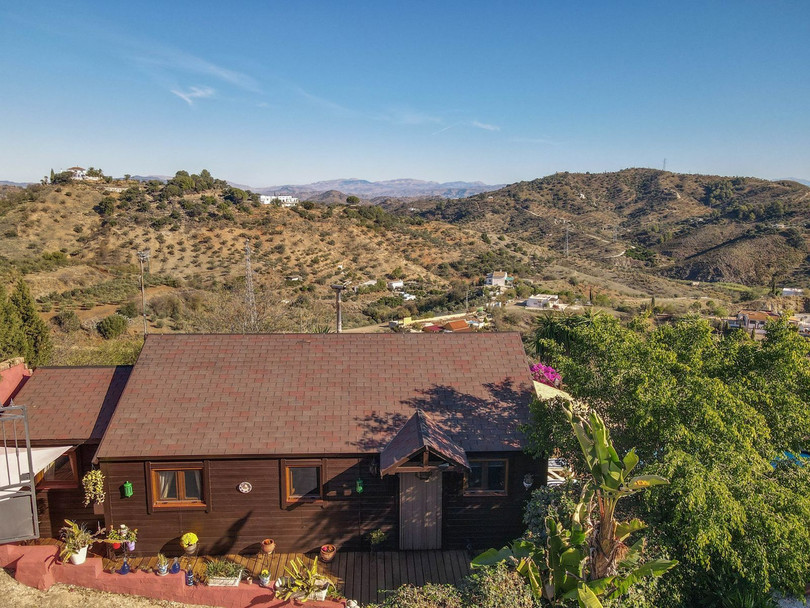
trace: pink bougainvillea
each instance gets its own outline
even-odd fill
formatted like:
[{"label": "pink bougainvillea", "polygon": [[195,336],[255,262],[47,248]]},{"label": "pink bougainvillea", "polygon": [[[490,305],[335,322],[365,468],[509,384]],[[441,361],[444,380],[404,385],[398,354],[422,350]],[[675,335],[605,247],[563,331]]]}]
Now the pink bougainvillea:
[{"label": "pink bougainvillea", "polygon": [[554,368],[544,365],[541,362],[536,364],[530,365],[530,371],[534,380],[541,383],[556,387],[559,387],[561,383],[561,376]]}]

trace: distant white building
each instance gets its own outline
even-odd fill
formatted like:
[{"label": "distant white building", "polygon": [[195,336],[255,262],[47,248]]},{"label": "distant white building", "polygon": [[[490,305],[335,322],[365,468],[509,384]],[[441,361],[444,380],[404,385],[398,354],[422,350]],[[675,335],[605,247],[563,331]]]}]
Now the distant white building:
[{"label": "distant white building", "polygon": [[299,199],[295,197],[286,195],[260,195],[260,202],[266,205],[273,204],[277,204],[283,207],[293,207],[297,205],[299,201]]},{"label": "distant white building", "polygon": [[799,288],[782,288],[781,296],[803,296],[803,289]]},{"label": "distant white building", "polygon": [[542,309],[565,310],[566,305],[559,300],[559,296],[551,294],[536,294],[530,296],[526,301],[526,308]]},{"label": "distant white building", "polygon": [[507,271],[496,271],[487,275],[486,280],[486,285],[505,287],[509,283],[513,281],[513,277],[509,277]]},{"label": "distant white building", "polygon": [[393,281],[388,281],[387,284],[388,289],[393,290],[403,289],[404,287],[404,281],[402,280],[391,280]]},{"label": "distant white building", "polygon": [[72,167],[67,169],[72,175],[72,179],[77,180],[83,180],[87,177],[85,168],[78,167]]}]

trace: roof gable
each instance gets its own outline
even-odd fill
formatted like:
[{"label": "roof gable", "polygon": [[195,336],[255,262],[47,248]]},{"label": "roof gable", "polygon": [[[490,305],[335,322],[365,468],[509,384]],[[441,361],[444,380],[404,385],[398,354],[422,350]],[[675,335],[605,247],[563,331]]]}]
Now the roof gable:
[{"label": "roof gable", "polygon": [[380,472],[381,476],[393,473],[397,467],[421,452],[427,450],[447,461],[469,470],[469,464],[464,449],[454,442],[441,427],[419,408],[415,413],[382,451],[380,455]]},{"label": "roof gable", "polygon": [[269,334],[239,335],[149,335],[97,454],[99,458],[133,459],[247,455],[296,455],[380,452],[418,408],[428,413],[452,440],[468,451],[521,450],[521,425],[528,422],[532,383],[520,336],[516,333],[467,334]]}]

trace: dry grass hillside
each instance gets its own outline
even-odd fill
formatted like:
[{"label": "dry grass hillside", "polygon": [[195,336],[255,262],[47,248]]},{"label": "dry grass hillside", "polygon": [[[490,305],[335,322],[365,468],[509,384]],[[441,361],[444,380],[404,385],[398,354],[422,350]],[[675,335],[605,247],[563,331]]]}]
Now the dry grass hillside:
[{"label": "dry grass hillside", "polygon": [[[587,259],[596,260],[625,255],[640,260],[654,273],[681,279],[704,281],[729,281],[752,285],[768,284],[772,281],[806,284],[808,249],[804,236],[810,223],[810,188],[795,182],[772,182],[760,179],[678,174],[649,169],[630,169],[613,173],[595,174],[558,173],[538,180],[516,183],[500,190],[460,200],[409,202],[406,206],[419,208],[418,216],[447,222],[485,232],[508,232],[513,236],[559,251],[563,248],[567,223],[570,250]],[[404,212],[405,203],[397,207]]]}]

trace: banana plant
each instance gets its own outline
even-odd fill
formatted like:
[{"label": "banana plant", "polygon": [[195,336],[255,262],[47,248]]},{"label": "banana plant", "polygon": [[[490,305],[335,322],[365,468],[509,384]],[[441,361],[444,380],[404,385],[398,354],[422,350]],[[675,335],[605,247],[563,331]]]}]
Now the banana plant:
[{"label": "banana plant", "polygon": [[598,524],[592,543],[595,553],[590,578],[597,579],[616,574],[617,564],[628,549],[624,541],[634,532],[642,529],[646,526],[638,519],[618,523],[615,518],[615,510],[619,500],[638,491],[658,485],[668,484],[668,480],[658,475],[643,475],[629,477],[640,460],[633,448],[621,460],[610,440],[609,431],[601,417],[595,412],[591,412],[588,421],[575,414],[569,405],[562,406],[578,440],[595,489],[595,498],[599,511]]},{"label": "banana plant", "polygon": [[580,608],[602,608],[601,598],[616,599],[627,593],[632,585],[647,577],[660,576],[676,565],[676,561],[658,559],[643,563],[644,538],[629,546],[624,542],[634,533],[647,527],[638,518],[620,522],[615,519],[616,505],[621,498],[650,487],[669,483],[665,478],[654,475],[630,476],[640,460],[633,449],[620,460],[611,442],[608,430],[603,421],[596,413],[591,413],[587,421],[576,415],[568,406],[564,406],[573,430],[579,441],[589,472],[579,502],[569,517],[562,519],[546,517],[545,524],[547,534],[544,548],[526,540],[519,540],[500,550],[490,549],[472,560],[472,568],[508,561],[526,578],[535,597],[553,607],[564,606],[568,600],[576,600]]}]

